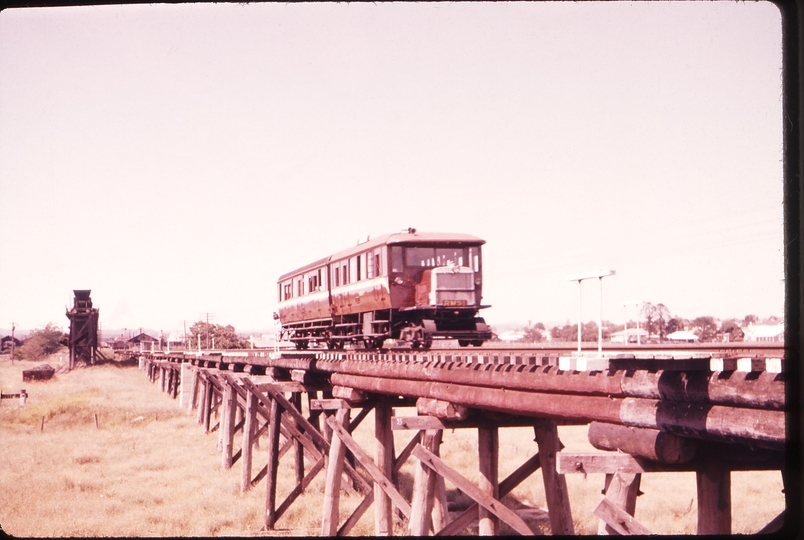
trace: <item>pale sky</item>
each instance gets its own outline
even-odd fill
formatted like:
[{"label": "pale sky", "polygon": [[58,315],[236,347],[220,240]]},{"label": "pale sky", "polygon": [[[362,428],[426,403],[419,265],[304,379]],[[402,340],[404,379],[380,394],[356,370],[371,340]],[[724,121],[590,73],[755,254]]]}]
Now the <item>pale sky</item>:
[{"label": "pale sky", "polygon": [[[603,318],[622,323],[624,301],[663,302],[673,315],[729,317],[784,315],[781,21],[777,7],[765,2],[637,3],[541,2],[537,3],[221,4],[145,5],[10,9],[0,12],[0,328],[34,329],[51,322],[67,330],[73,289],[89,288],[103,329],[146,328],[177,332],[210,311],[214,321],[244,331],[273,328],[277,276],[367,238],[415,226],[420,231],[469,233],[485,239],[484,314],[490,325],[577,322],[577,286],[566,277],[591,270],[614,269],[617,275],[604,279]],[[583,283],[583,320],[597,320],[598,283]]]}]

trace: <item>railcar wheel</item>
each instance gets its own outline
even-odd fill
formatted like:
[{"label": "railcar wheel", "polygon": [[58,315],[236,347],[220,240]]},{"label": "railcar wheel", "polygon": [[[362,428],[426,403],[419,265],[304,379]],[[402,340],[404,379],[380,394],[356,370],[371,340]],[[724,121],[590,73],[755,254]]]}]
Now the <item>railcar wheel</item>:
[{"label": "railcar wheel", "polygon": [[371,338],[365,338],[363,341],[363,345],[365,349],[370,350],[372,350],[376,348],[375,340]]},{"label": "railcar wheel", "polygon": [[471,342],[474,347],[479,347],[483,345],[484,341],[482,340],[475,340]]},{"label": "railcar wheel", "polygon": [[459,339],[458,342],[460,347],[466,347],[470,345],[470,340]]}]

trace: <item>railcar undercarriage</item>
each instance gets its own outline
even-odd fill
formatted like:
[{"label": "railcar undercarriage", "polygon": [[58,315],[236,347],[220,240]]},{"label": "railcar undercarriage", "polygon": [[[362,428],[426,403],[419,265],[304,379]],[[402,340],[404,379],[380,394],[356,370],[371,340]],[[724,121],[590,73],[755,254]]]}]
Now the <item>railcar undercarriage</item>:
[{"label": "railcar undercarriage", "polygon": [[322,319],[286,325],[282,330],[282,338],[294,343],[297,349],[303,350],[308,348],[311,344],[336,350],[344,348],[348,342],[354,347],[370,349],[381,348],[387,339],[392,339],[412,348],[430,348],[435,340],[457,340],[460,346],[481,346],[483,342],[490,339],[492,334],[490,329],[483,318],[476,317],[476,309],[462,310],[458,309],[450,310],[412,308],[405,310],[388,310],[341,316],[337,316],[331,319]]}]

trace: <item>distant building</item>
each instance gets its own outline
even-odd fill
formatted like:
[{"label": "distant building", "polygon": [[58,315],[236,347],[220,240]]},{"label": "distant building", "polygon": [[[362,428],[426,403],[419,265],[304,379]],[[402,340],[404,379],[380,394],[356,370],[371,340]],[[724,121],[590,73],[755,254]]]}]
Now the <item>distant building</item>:
[{"label": "distant building", "polygon": [[646,343],[649,337],[649,333],[645,329],[629,328],[628,329],[616,332],[610,333],[610,342],[615,343],[638,343],[636,342]]},{"label": "distant building", "polygon": [[689,343],[698,342],[699,340],[698,336],[693,333],[689,331],[682,330],[671,333],[665,336],[667,340],[675,342],[687,342]]},{"label": "distant building", "polygon": [[12,348],[12,342],[17,347],[21,346],[22,342],[18,338],[9,336],[4,337],[0,338],[0,350],[4,350]]},{"label": "distant building", "polygon": [[131,349],[135,348],[139,348],[141,346],[147,349],[150,349],[152,343],[154,343],[158,345],[159,341],[158,339],[148,335],[144,333],[141,333],[127,340],[127,348]]},{"label": "distant building", "polygon": [[509,342],[513,342],[518,341],[524,338],[525,334],[524,332],[520,331],[513,330],[509,330],[501,333],[497,337],[502,341]]},{"label": "distant building", "polygon": [[259,335],[251,335],[247,340],[249,343],[249,347],[253,349],[295,349],[295,345],[289,341],[278,341],[275,334],[264,333]]},{"label": "distant building", "polygon": [[784,342],[784,336],[785,324],[778,324],[776,325],[750,325],[742,328],[745,342]]}]

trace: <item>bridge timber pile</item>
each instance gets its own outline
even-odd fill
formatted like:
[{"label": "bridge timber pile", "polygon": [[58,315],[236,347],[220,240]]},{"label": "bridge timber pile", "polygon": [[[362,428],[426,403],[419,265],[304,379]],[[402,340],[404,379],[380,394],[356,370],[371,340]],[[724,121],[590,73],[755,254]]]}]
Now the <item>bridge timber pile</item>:
[{"label": "bridge timber pile", "polygon": [[[600,504],[594,510],[602,534],[647,534],[651,532],[633,518],[641,475],[684,470],[697,473],[698,534],[731,534],[731,471],[779,470],[785,479],[785,381],[783,349],[770,347],[718,350],[639,350],[634,353],[606,352],[603,357],[570,355],[554,350],[482,348],[415,351],[261,351],[133,352],[148,377],[195,416],[206,432],[219,431],[219,449],[225,470],[240,462],[243,492],[266,480],[265,531],[272,531],[290,506],[304,499],[304,490],[319,473],[327,476],[320,529],[323,535],[347,535],[370,507],[374,507],[375,535],[392,535],[394,522],[405,524],[409,535],[459,535],[475,520],[481,536],[498,534],[501,521],[519,534],[534,534],[519,514],[502,503],[503,497],[539,469],[544,483],[549,523],[553,534],[575,534],[565,474],[606,473]],[[479,483],[469,482],[438,454],[445,429],[477,429]],[[498,479],[499,428],[532,426],[538,451],[505,479]],[[601,452],[580,454],[563,452],[557,429],[558,425],[588,425],[588,441]],[[475,502],[452,520],[446,509],[445,479]],[[372,410],[375,416],[373,457],[350,434]],[[412,500],[404,499],[393,479],[408,459],[416,460]],[[297,484],[278,502],[277,473],[281,459],[292,460]],[[363,500],[344,523],[338,523],[340,491],[361,493]],[[267,437],[268,462],[254,475],[252,449],[262,435]],[[404,449],[395,453],[393,430],[408,430],[414,435]],[[779,532],[785,521],[784,511],[759,532]],[[396,408],[416,407],[416,416],[397,416]]]}]

